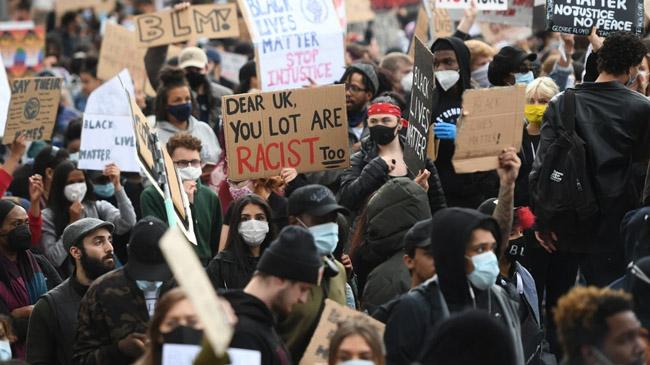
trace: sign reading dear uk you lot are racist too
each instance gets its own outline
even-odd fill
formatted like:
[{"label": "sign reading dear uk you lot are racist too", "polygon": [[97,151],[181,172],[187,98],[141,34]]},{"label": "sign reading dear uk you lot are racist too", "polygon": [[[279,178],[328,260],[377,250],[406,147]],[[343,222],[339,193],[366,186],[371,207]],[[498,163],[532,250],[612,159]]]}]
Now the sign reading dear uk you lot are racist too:
[{"label": "sign reading dear uk you lot are racist too", "polygon": [[295,168],[300,172],[310,172],[345,168],[349,166],[349,151],[347,133],[347,117],[345,103],[345,93],[343,84],[323,87],[271,92],[243,94],[223,97],[222,107],[230,178],[234,180],[241,180],[278,175],[282,168]]},{"label": "sign reading dear uk you lot are racist too", "polygon": [[582,35],[589,35],[593,27],[598,27],[598,35],[605,36],[612,32],[621,31],[636,33],[640,35],[643,31],[644,21],[644,5],[642,0],[547,0],[546,20],[548,29],[554,32],[558,32]]},{"label": "sign reading dear uk you lot are racist too", "polygon": [[28,140],[50,140],[56,117],[61,95],[62,78],[44,77],[42,78],[21,78],[12,80],[10,84],[11,88],[11,96],[3,140],[3,144],[11,143],[20,132],[24,132]]}]

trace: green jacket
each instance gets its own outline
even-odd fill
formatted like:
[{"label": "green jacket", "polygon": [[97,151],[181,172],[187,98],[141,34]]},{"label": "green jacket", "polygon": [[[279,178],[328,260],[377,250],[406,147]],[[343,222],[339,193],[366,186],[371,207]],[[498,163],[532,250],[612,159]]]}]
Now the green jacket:
[{"label": "green jacket", "polygon": [[[197,190],[194,197],[194,203],[190,205],[192,215],[194,230],[197,240],[197,245],[193,245],[196,253],[204,265],[208,263],[218,248],[222,225],[222,220],[220,203],[216,194],[211,190],[199,182],[197,186]],[[148,216],[154,216],[166,222],[167,222],[167,217],[163,199],[154,186],[149,186],[142,193],[140,197],[140,204],[143,217]]]}]

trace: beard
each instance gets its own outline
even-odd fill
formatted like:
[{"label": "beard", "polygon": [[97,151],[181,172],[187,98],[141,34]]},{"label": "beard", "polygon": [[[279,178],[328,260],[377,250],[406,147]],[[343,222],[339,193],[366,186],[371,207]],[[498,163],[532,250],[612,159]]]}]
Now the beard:
[{"label": "beard", "polygon": [[274,300],[271,304],[271,308],[272,312],[277,314],[281,318],[286,318],[292,310],[292,304],[291,307],[288,303],[288,296],[289,288],[285,288],[280,290]]},{"label": "beard", "polygon": [[[115,268],[115,262],[112,254],[107,255],[99,259],[93,258],[87,255],[86,251],[82,249],[81,265],[88,279],[93,280],[93,281],[99,277]],[[105,262],[109,259],[113,259],[114,260],[110,263]]]}]

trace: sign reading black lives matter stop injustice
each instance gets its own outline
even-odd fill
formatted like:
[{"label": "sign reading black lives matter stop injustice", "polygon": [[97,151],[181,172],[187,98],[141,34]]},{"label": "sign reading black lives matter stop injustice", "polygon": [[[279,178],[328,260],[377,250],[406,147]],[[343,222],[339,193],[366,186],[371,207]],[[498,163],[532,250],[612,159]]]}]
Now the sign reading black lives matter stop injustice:
[{"label": "sign reading black lives matter stop injustice", "polygon": [[547,0],[547,13],[546,17],[547,27],[549,31],[581,35],[590,35],[592,27],[597,27],[599,36],[606,36],[610,33],[618,31],[632,32],[639,34],[643,33],[644,19],[644,7],[643,0]]},{"label": "sign reading black lives matter stop injustice", "polygon": [[417,175],[419,171],[425,167],[430,123],[431,119],[431,106],[434,105],[434,88],[433,55],[425,45],[416,36],[415,41],[415,52],[413,74],[413,84],[411,94],[408,119],[409,123],[406,134],[407,138],[404,147],[404,159],[408,168],[412,173]]}]

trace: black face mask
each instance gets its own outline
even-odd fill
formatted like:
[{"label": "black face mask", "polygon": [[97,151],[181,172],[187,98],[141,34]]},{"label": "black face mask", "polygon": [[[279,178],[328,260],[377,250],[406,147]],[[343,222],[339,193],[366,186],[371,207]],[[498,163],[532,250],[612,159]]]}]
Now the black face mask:
[{"label": "black face mask", "polygon": [[21,252],[25,251],[30,248],[31,244],[31,233],[27,224],[22,224],[17,227],[5,235],[9,248],[17,252]]},{"label": "black face mask", "polygon": [[392,142],[396,136],[395,131],[397,126],[391,128],[386,126],[381,125],[377,125],[369,128],[370,138],[374,141],[379,145],[386,145]]},{"label": "black face mask", "polygon": [[203,337],[203,331],[196,329],[192,327],[184,326],[178,326],[170,332],[162,334],[163,342],[167,344],[181,344],[196,345],[200,344]]},{"label": "black face mask", "polygon": [[206,81],[205,75],[197,72],[188,72],[186,75],[186,79],[187,79],[189,84],[192,89],[196,89]]},{"label": "black face mask", "polygon": [[520,237],[509,241],[507,252],[507,255],[512,261],[521,259],[525,255],[525,251],[527,240],[526,236],[522,236]]}]

